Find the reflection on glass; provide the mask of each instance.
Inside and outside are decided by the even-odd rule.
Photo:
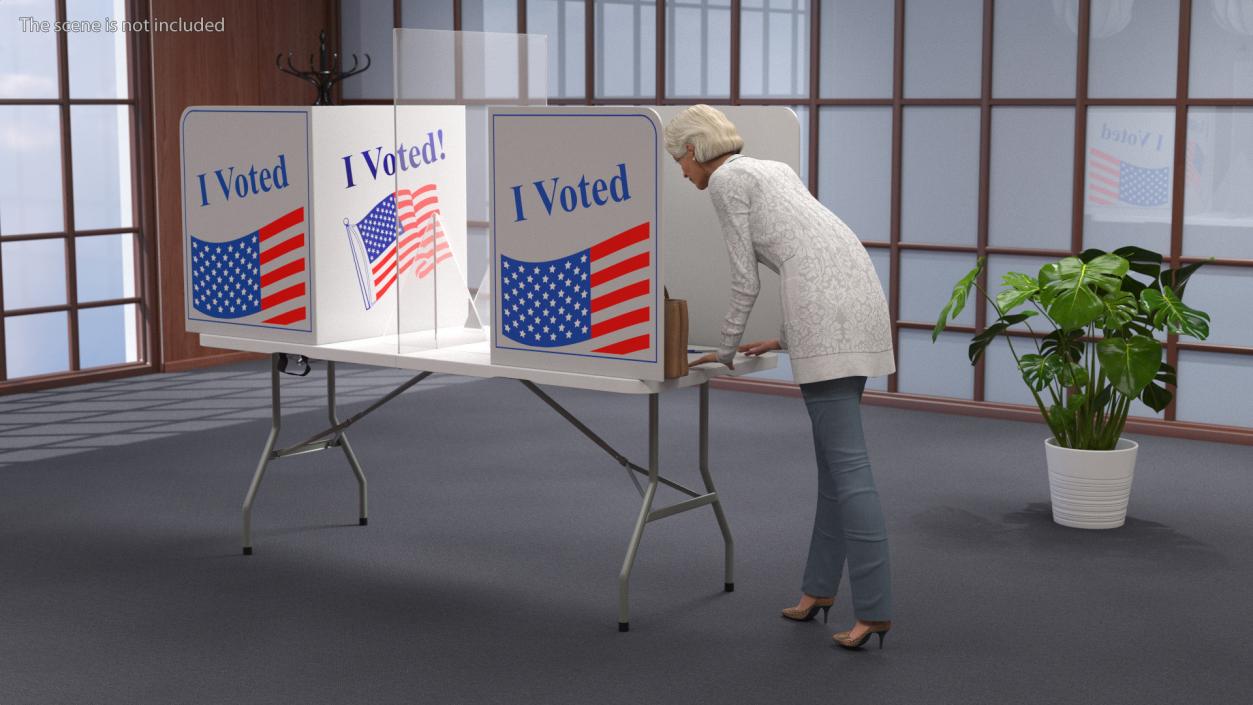
[[[1051,4],[1035,0],[996,0],[994,17],[993,95],[997,97],[1052,97],[1071,98],[1075,95],[1076,51],[1077,37],[1055,13]]]
[[[72,146],[75,226],[78,230],[131,227],[133,221],[129,106],[122,105],[71,106],[71,142]]]
[[[729,0],[676,0],[666,3],[667,97],[729,97],[730,55],[730,13]]]
[[[4,318],[6,363],[5,373],[8,379],[60,372],[70,369],[69,356],[67,314],[63,311],[48,313]]]
[[[1174,127],[1174,109],[1154,107],[1140,108],[1115,108],[1093,107],[1088,114],[1084,202],[1084,246],[1108,250],[1132,244],[1166,254],[1169,250]]]
[[[67,32],[70,98],[125,99],[128,95],[126,34],[120,30],[126,18],[125,0],[78,0],[67,3],[67,19],[71,21],[105,21],[107,17],[118,25],[117,31],[88,32]]]
[[[2,263],[4,308],[9,311],[21,309],[64,304],[66,300],[65,259],[64,239],[57,239],[8,242],[0,244],[0,259]]]
[[[961,98],[978,97],[981,90],[983,0],[930,0],[926,2],[905,2],[904,90],[906,97]]]
[[[971,107],[906,107],[904,111],[903,137],[901,239],[905,241],[975,245],[977,238],[977,220],[979,159],[979,109]]]
[[[809,94],[808,79],[809,51],[808,47],[809,27],[808,0],[770,0],[766,3],[744,3],[741,12],[741,73],[741,95],[747,97],[803,97]]]
[[[133,304],[82,309],[78,312],[80,368],[86,368],[129,363],[138,361],[137,307]]]
[[[839,108],[821,107],[819,111],[818,193],[820,200],[850,226],[861,240],[887,242],[890,238],[891,164],[892,112],[890,108],[869,107]]]
[[[55,17],[55,3],[51,0],[27,0],[23,2],[0,2],[0,99],[58,98],[58,62],[56,52],[56,34],[49,32],[23,31],[21,17],[30,17],[52,21]],[[5,124],[0,118],[0,128]]]
[[[1253,199],[1249,195],[1253,190],[1253,108],[1213,108],[1193,107],[1188,110],[1185,204],[1183,254],[1191,256],[1212,256],[1228,258],[1253,258]]]
[[[134,235],[128,234],[81,237],[77,239],[75,249],[77,296],[80,302],[125,298],[135,296],[135,264]]]
[[[819,58],[821,63],[819,72],[820,96],[826,98],[891,98],[892,84],[894,32],[894,3],[857,0],[822,0],[820,13],[821,35]]]
[[[1245,2],[1228,2],[1224,0],[1197,0],[1192,6],[1188,93],[1192,97],[1219,98],[1245,98],[1253,96],[1253,6]]]
[[[933,343],[929,331],[905,329],[899,331],[898,366],[897,376],[899,392],[965,399],[971,399],[973,395],[973,368],[968,358],[969,335],[957,333],[944,333]]]
[[[650,98],[656,95],[656,14],[655,0],[597,0],[596,5],[596,64],[597,74],[596,89],[597,97],[627,97]]]
[[[580,0],[533,0],[527,3],[527,34],[547,35],[548,40],[547,81],[551,97],[585,97],[585,3]]]
[[[989,243],[996,246],[1070,249],[1072,227],[1074,112],[1070,107],[996,108],[992,112],[989,200]]]
[[[1132,97],[1136,98],[1173,97],[1176,91],[1179,7],[1178,0],[1158,0],[1151,2],[1128,0],[1092,0],[1090,18],[1089,67],[1089,96],[1094,97]],[[1053,0],[1054,8],[1072,28],[1078,0]]]
[[[0,236],[44,232],[55,232],[64,230],[59,109],[55,106],[0,106],[0,224]]]

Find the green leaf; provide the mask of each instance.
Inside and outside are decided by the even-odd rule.
[[[1029,311],[1002,317],[979,333],[973,336],[968,351],[968,356],[972,365],[977,363],[987,347],[996,337],[1004,332],[1008,327],[1018,324],[1037,313],[1033,311]]]
[[[1082,365],[1072,362],[1067,362],[1058,366],[1058,378],[1066,387],[1082,387],[1086,385],[1088,381],[1088,374],[1086,369]]]
[[[1093,285],[1107,291],[1118,291],[1122,277],[1126,275],[1129,268],[1128,261],[1116,255],[1104,254],[1086,263],[1075,257],[1067,257],[1058,262],[1058,281],[1051,285],[1068,289],[1072,286]]]
[[[1135,296],[1126,291],[1119,291],[1103,299],[1104,312],[1102,316],[1101,328],[1107,331],[1117,331],[1128,325],[1140,311],[1138,302]]]
[[[1155,383],[1149,383],[1141,393],[1139,398],[1146,405],[1155,411],[1160,412],[1166,409],[1173,397],[1169,389]]]
[[[1120,256],[1127,260],[1131,271],[1156,279],[1159,276],[1164,258],[1160,253],[1155,252],[1135,246],[1125,246],[1114,250],[1113,254]]]
[[[1118,291],[1129,266],[1127,260],[1115,255],[1103,254],[1087,263],[1076,257],[1067,257],[1057,263],[1056,279],[1048,282],[1045,289],[1057,295],[1048,308],[1049,315],[1062,329],[1071,330],[1081,328],[1095,321],[1105,311],[1099,293],[1110,293]]]
[[[1076,392],[1071,394],[1067,400],[1067,408],[1076,413],[1083,405],[1086,400],[1086,395],[1082,392]]]
[[[1141,293],[1141,300],[1152,316],[1152,325],[1176,334],[1185,334],[1200,340],[1206,339],[1209,334],[1209,318],[1208,314],[1189,307],[1183,303],[1170,286],[1164,286],[1161,292],[1148,288]]]
[[[1155,377],[1155,381],[1171,386],[1175,386],[1177,382],[1177,375],[1176,368],[1164,361],[1161,364]]]
[[[948,303],[943,307],[932,333],[932,341],[934,342],[950,320],[957,317],[965,307],[969,292],[985,263],[985,259],[981,257],[977,261],[976,266],[960,279],[953,289]]]
[[[1058,263],[1054,262],[1043,265],[1039,271],[1037,277],[1039,289],[1039,300],[1042,306],[1047,309],[1056,297],[1055,292],[1050,288],[1050,284],[1059,278],[1058,271],[1059,267]]]
[[[1163,361],[1153,382],[1146,386],[1139,399],[1155,411],[1163,411],[1169,404],[1174,395],[1167,387],[1176,385],[1176,371],[1174,367]]]
[[[1184,296],[1186,286],[1192,275],[1203,265],[1213,260],[1212,256],[1206,261],[1187,264],[1176,269],[1172,269],[1161,272],[1157,280],[1156,288],[1160,290],[1162,287],[1169,286],[1174,289],[1180,297]]]
[[[1086,286],[1079,285],[1065,290],[1055,289],[1057,295],[1048,308],[1048,315],[1065,331],[1080,329],[1092,322],[1101,314],[1104,308],[1100,299],[1093,291]]]
[[[1163,347],[1157,340],[1142,336],[1135,336],[1130,338],[1107,338],[1097,343],[1097,353],[1103,372],[1116,390],[1125,396],[1135,398],[1139,396],[1144,388],[1154,379],[1160,367]]]
[[[1111,397],[1113,393],[1113,388],[1107,384],[1102,386],[1095,399],[1092,405],[1095,408],[1103,408],[1109,405]]]
[[[1034,354],[1021,355],[1019,362],[1019,369],[1025,382],[1036,392],[1041,391],[1056,379],[1060,365],[1057,358],[1052,358]]]
[[[968,350],[968,356],[972,365],[976,364],[986,349],[994,339],[1008,328],[1008,324],[1001,320],[987,327],[986,329],[972,337]]]
[[[1029,300],[1039,292],[1039,282],[1024,274],[1015,272],[1010,272],[1002,277],[1003,286],[1008,287],[997,294],[996,299],[997,306],[1002,314],[1008,313]]]
[[[1041,353],[1046,356],[1060,356],[1071,362],[1079,362],[1082,352],[1082,345],[1081,341],[1082,331],[1078,330],[1067,332],[1056,330],[1043,337],[1041,344]]]
[[[1050,429],[1056,433],[1058,429],[1067,430],[1073,425],[1074,417],[1074,413],[1063,405],[1056,404],[1049,407],[1049,418],[1048,418]]]

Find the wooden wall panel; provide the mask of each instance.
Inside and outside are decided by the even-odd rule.
[[[311,85],[279,72],[274,66],[275,55],[292,51],[302,64],[318,51],[318,31],[326,29],[329,41],[335,41],[337,22],[333,0],[151,0],[151,15],[156,19],[224,18],[224,33],[153,33],[152,40],[154,144],[142,146],[154,150],[157,206],[158,284],[162,339],[162,370],[173,371],[240,359],[241,355],[199,346],[196,335],[187,333],[184,324],[183,243],[179,164],[179,120],[183,110],[190,105],[310,105],[316,95]]]

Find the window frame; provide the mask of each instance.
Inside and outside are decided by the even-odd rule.
[[[1179,0],[1176,89],[1174,98],[1093,98],[1088,96],[1090,0],[1078,0],[1075,97],[1071,98],[995,98],[992,89],[995,0],[982,0],[980,96],[969,98],[906,98],[904,92],[905,0],[893,0],[892,95],[878,98],[820,98],[821,13],[824,0],[800,0],[791,7],[805,9],[809,24],[808,96],[798,97],[742,97],[741,92],[741,29],[744,10],[742,0],[730,0],[731,25],[729,42],[730,96],[725,98],[667,98],[668,5],[682,0],[655,0],[655,96],[637,99],[638,104],[687,105],[702,102],[714,105],[777,105],[807,108],[808,189],[818,194],[820,110],[835,107],[882,107],[892,110],[890,232],[888,240],[863,240],[864,247],[889,253],[889,303],[894,347],[899,350],[900,330],[931,330],[933,322],[901,319],[901,252],[910,250],[961,253],[973,256],[1014,255],[1060,258],[1083,252],[1086,131],[1089,108],[1160,106],[1175,109],[1175,122],[1169,263],[1173,267],[1208,259],[1182,255],[1187,113],[1192,107],[1253,107],[1253,97],[1224,99],[1189,98],[1191,19],[1195,0]],[[1072,107],[1075,120],[1070,247],[1066,249],[996,246],[988,243],[992,111],[999,107],[1051,107]],[[900,240],[903,109],[916,106],[964,106],[978,108],[980,117],[977,229],[975,243],[956,245],[904,242]],[[887,392],[866,392],[869,400],[911,408],[1037,421],[1038,412],[1034,407],[986,401],[986,363],[982,358],[976,366],[970,398],[938,398],[898,392],[898,374],[888,377]],[[1253,428],[1226,426],[1178,421],[1174,400],[1160,419],[1132,419],[1129,429],[1167,435],[1253,444]],[[621,105],[623,98],[596,98],[597,60],[604,60],[596,43],[597,0],[585,0],[585,97],[548,99],[548,105]],[[1172,333],[1166,340],[1167,361],[1177,366],[1180,350],[1253,356],[1253,347],[1182,341]],[[951,334],[973,334],[987,328],[987,306],[978,305],[974,326],[948,326]],[[782,382],[736,379],[719,382],[727,387],[784,389],[793,386]],[[1212,263],[1253,271],[1253,259],[1215,258]],[[527,0],[517,0],[519,34],[526,32]],[[453,0],[453,31],[461,30],[461,0]],[[985,268],[978,283],[985,288],[989,279]],[[394,27],[400,27],[399,0],[394,0],[397,8]],[[1027,332],[1013,330],[1011,336],[1030,336]],[[344,101],[354,103],[389,101]]]
[[[0,106],[56,106],[60,132],[63,230],[0,236],[0,243],[60,240],[64,246],[66,291],[64,304],[7,309],[0,289],[0,393],[31,391],[68,384],[109,379],[154,371],[157,366],[158,317],[154,309],[155,217],[152,142],[151,84],[149,71],[150,42],[145,32],[131,32],[126,39],[128,94],[126,98],[70,98],[68,35],[62,31],[55,35],[58,95],[54,98],[0,98]],[[129,115],[132,227],[77,229],[74,210],[73,151],[70,120],[73,106],[126,106]],[[49,374],[9,378],[5,322],[11,317],[65,312],[69,369]],[[77,271],[77,245],[82,238],[130,233],[134,239],[133,251],[134,295],[83,302],[78,300]],[[134,304],[137,361],[82,369],[80,362],[79,311]],[[128,19],[141,21],[147,18],[146,2],[127,0],[125,10]],[[63,23],[67,16],[67,0],[55,0],[55,19]],[[0,247],[0,268],[3,255]]]

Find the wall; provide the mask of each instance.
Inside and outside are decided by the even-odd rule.
[[[199,346],[197,335],[186,333],[184,324],[183,241],[179,169],[179,119],[183,110],[190,105],[310,105],[316,97],[312,86],[273,68],[275,55],[293,51],[293,63],[302,68],[318,50],[318,31],[325,29],[330,43],[338,35],[334,1],[326,0],[152,0],[152,16],[157,20],[211,18],[224,18],[226,29],[223,33],[153,33],[152,53],[155,144],[143,146],[154,150],[156,170],[158,261],[163,370],[170,371],[229,361],[244,356]]]

